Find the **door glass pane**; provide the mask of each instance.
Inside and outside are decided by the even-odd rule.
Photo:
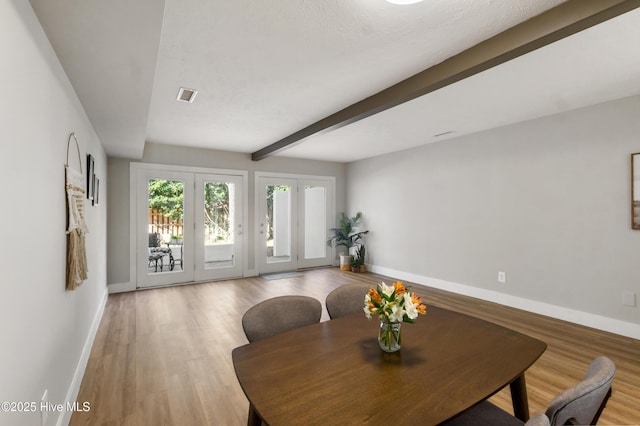
[[[266,235],[267,263],[286,262],[291,261],[291,187],[287,185],[267,185],[267,210],[265,231]]]
[[[148,232],[149,236],[147,274],[153,274],[168,273],[182,270],[183,266],[182,248],[183,244],[184,188],[184,182],[177,180],[149,179],[148,184]]]
[[[235,242],[234,238],[235,218],[235,187],[234,183],[214,182],[204,182],[204,264],[204,269],[211,269],[233,267],[235,263]]]
[[[326,217],[326,191],[324,186],[305,186],[304,189],[304,252],[304,259],[313,259],[324,258],[326,255],[326,232],[327,228]]]

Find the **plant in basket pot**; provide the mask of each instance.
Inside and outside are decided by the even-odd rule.
[[[353,257],[350,253],[352,247],[358,246],[363,236],[369,232],[368,230],[363,231],[359,231],[358,228],[361,224],[362,220],[362,213],[358,212],[354,217],[349,217],[343,212],[338,215],[338,227],[329,229],[333,234],[326,243],[330,247],[338,247],[342,246],[346,248],[346,253],[340,255],[340,269],[348,271],[351,270],[351,265],[353,261]]]
[[[365,257],[366,250],[364,244],[360,244],[356,249],[356,254],[353,260],[351,267],[352,272],[366,272]]]
[[[391,287],[382,282],[375,288],[371,288],[365,297],[364,304],[364,311],[367,318],[371,319],[373,315],[378,315],[380,320],[380,328],[378,340],[381,348],[386,352],[394,352],[400,349],[401,343],[401,331],[400,327],[403,322],[413,323],[419,314],[426,315],[426,307],[422,302],[419,296],[409,291],[401,281],[395,281]]]

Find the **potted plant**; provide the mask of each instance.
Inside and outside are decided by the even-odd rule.
[[[356,254],[351,265],[352,272],[366,272],[365,257],[365,247],[363,243],[356,248]]]
[[[358,264],[359,269],[358,272],[366,272],[365,256],[366,252],[365,246],[366,245],[362,244],[357,248],[356,253],[356,260]]]
[[[346,248],[346,253],[340,255],[340,269],[350,271],[353,260],[353,256],[350,255],[350,249],[358,245],[364,235],[370,231],[358,231],[358,227],[361,223],[362,219],[362,213],[358,212],[354,217],[348,217],[345,213],[341,212],[338,217],[338,227],[329,229],[334,235],[327,241],[327,245],[331,247],[337,247],[342,246]]]
[[[351,271],[354,272],[359,272],[361,263],[360,258],[356,255],[353,259],[351,265]]]

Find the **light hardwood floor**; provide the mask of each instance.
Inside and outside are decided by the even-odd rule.
[[[246,425],[248,403],[235,377],[231,357],[231,349],[247,343],[241,325],[241,317],[245,311],[259,301],[279,295],[300,294],[312,296],[324,303],[326,295],[335,287],[352,282],[376,283],[381,280],[390,283],[394,279],[369,273],[357,274],[329,268],[304,271],[304,276],[287,279],[268,281],[260,277],[156,289],[111,295],[96,337],[78,397],[80,403],[87,401],[91,404],[90,412],[73,414],[70,425]],[[589,361],[600,355],[611,357],[617,367],[612,396],[598,424],[640,424],[640,341],[568,323],[432,288],[414,285],[413,289],[429,304],[462,312],[508,327],[547,342],[548,349],[526,374],[531,415],[542,411],[554,396],[582,379]],[[490,399],[505,410],[512,411],[508,387]],[[329,319],[325,309],[322,321]]]

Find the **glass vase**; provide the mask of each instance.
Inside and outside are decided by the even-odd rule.
[[[379,344],[382,350],[389,353],[398,351],[401,346],[401,324],[403,323],[397,322],[381,321],[378,339]]]

